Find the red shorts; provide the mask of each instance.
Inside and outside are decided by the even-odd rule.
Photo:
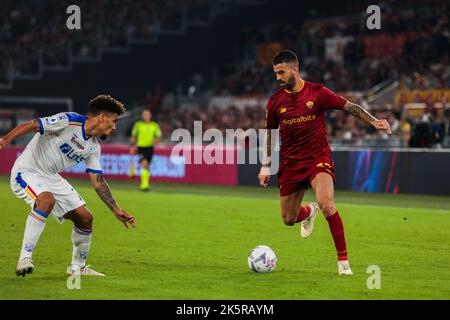
[[[287,196],[296,192],[302,189],[307,189],[311,186],[311,182],[319,172],[325,172],[331,175],[334,183],[337,181],[334,172],[334,163],[332,159],[327,157],[328,158],[319,158],[312,161],[298,163],[296,164],[285,164],[280,170],[278,174],[278,181],[280,192],[280,196]]]

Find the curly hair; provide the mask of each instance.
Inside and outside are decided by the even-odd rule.
[[[98,95],[89,102],[88,109],[88,113],[94,116],[104,112],[113,113],[119,116],[123,115],[126,111],[124,104],[115,99],[109,95]]]

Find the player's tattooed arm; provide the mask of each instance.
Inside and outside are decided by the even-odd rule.
[[[93,184],[95,190],[101,200],[111,209],[118,220],[120,220],[128,229],[128,224],[135,228],[135,218],[119,207],[112,195],[110,188],[103,175],[101,174],[90,174],[91,180]]]
[[[96,184],[94,184],[94,188],[96,192],[99,197],[113,212],[119,209],[119,208],[115,200],[112,195],[110,188],[103,175],[101,174],[97,174],[96,177]]]
[[[357,118],[362,120],[368,123],[368,124],[372,124],[377,119],[373,116],[366,110],[362,107],[361,106],[351,102],[347,101],[347,102],[344,106],[343,110]]]
[[[391,129],[389,124],[387,120],[385,119],[381,119],[379,120],[371,114],[361,106],[357,104],[347,101],[343,108],[345,112],[349,113],[355,117],[364,121],[369,124],[373,125],[376,129],[383,130],[387,131],[388,134],[391,134]]]

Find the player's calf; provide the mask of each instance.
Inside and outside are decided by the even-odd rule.
[[[313,212],[315,207],[311,204],[304,206],[300,206],[296,205],[289,208],[282,208],[282,212],[281,213],[283,221],[285,225],[292,226],[308,218]]]
[[[296,224],[297,220],[296,222],[297,218],[296,220],[296,215],[282,215],[282,217],[284,224],[288,226],[292,226]]]
[[[301,190],[287,196],[280,197],[280,204],[281,214],[284,224],[289,226],[293,226],[298,222],[298,218],[299,204],[302,201],[305,190]]]

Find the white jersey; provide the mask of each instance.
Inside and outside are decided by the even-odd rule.
[[[100,161],[101,148],[97,138],[86,136],[84,128],[86,117],[75,113],[59,113],[51,117],[38,118],[40,128],[40,132],[36,134],[16,161],[12,170],[14,172],[22,172],[29,171],[51,176],[61,172],[67,168],[84,161],[86,165],[86,172],[102,173]]]

